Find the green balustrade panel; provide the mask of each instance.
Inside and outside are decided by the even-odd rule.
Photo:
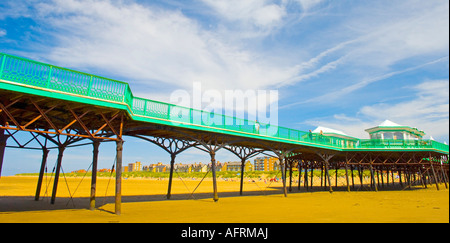
[[[141,98],[135,98],[131,101],[133,102],[132,109],[133,113],[139,115],[145,116],[146,106],[146,100]]]
[[[164,119],[168,119],[169,117],[169,109],[170,105],[165,103],[150,100],[146,100],[146,104],[145,115],[146,116]]]
[[[124,98],[128,85],[125,83],[120,82],[100,77],[95,76],[91,76],[92,78],[89,95],[91,97],[103,99],[111,101],[120,102],[124,102]]]
[[[46,87],[49,77],[51,74],[51,66],[35,62],[20,58],[13,57],[6,55],[2,55],[1,68],[1,74],[0,78],[4,80],[10,81],[33,86],[42,87]]]
[[[191,109],[189,108],[184,107],[180,106],[171,106],[170,109],[170,120],[184,123],[188,123],[192,124],[191,121]]]
[[[448,153],[449,153],[449,146],[446,144],[442,143],[432,140],[430,140],[432,148],[439,150],[444,151]],[[447,162],[448,164],[448,161]]]
[[[301,135],[301,131],[291,129],[290,132],[289,136],[291,140],[300,140]]]
[[[89,92],[90,81],[92,76],[63,69],[52,67],[51,77],[47,85],[47,88],[60,91],[79,95],[88,96]]]
[[[448,153],[449,151],[449,146],[445,144],[432,140],[408,140],[378,139],[361,139],[360,142],[359,148],[372,149],[406,149],[434,149],[442,151]]]
[[[81,97],[87,97],[109,102],[113,106],[114,104],[125,105],[130,109],[131,117],[137,116],[151,120],[160,119],[163,123],[169,121],[175,126],[182,125],[189,128],[211,131],[230,133],[234,135],[238,132],[240,136],[265,137],[276,141],[289,143],[294,142],[301,142],[308,145],[331,148],[340,150],[344,149],[387,150],[397,149],[410,150],[432,149],[444,152],[448,154],[450,146],[431,140],[386,140],[364,139],[347,139],[337,136],[323,135],[282,127],[272,124],[266,124],[239,118],[211,112],[189,108],[143,98],[134,97],[128,83],[76,71],[6,54],[0,52],[0,79],[11,82],[52,91],[57,91]]]

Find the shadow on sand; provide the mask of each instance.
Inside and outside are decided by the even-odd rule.
[[[90,199],[89,197],[77,197],[73,198],[61,197],[56,198],[55,204],[50,204],[50,197],[41,197],[39,201],[35,201],[33,196],[2,196],[0,199],[0,214],[5,214],[14,212],[37,211],[77,209],[89,209]],[[122,195],[122,203],[138,202],[167,201],[166,195],[160,194],[150,194],[146,195],[132,195],[130,196]],[[171,200],[210,200],[212,202],[213,194],[212,193],[196,193],[192,194],[188,193],[178,194],[172,194],[170,201]],[[270,190],[264,190],[244,191],[243,196],[283,195],[283,191],[282,187],[270,187]],[[315,186],[307,190],[302,186],[300,190],[296,187],[292,187],[292,190],[287,189],[288,196],[289,198],[289,194],[309,193],[329,191],[329,188]],[[110,213],[114,213],[100,208],[101,207],[115,202],[115,197],[113,196],[101,197],[103,196],[96,196],[96,209],[102,210]],[[424,188],[422,187],[414,187],[408,188],[397,186],[391,186],[378,189],[382,191],[419,190]],[[234,191],[230,192],[218,192],[219,198],[233,197],[239,197],[239,191]],[[366,191],[373,191],[373,189],[368,186],[356,186],[355,188],[351,187],[351,192]],[[346,186],[333,187],[333,191],[348,191]]]

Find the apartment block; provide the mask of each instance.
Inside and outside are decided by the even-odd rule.
[[[254,170],[257,171],[275,171],[280,169],[280,166],[279,161],[277,158],[266,156],[262,156],[264,157],[258,157],[254,159]]]

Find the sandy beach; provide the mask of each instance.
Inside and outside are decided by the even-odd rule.
[[[171,201],[166,199],[168,180],[129,178],[122,181],[122,216],[114,215],[114,179],[97,178],[96,210],[89,210],[90,178],[60,178],[55,205],[50,204],[52,182],[48,177],[44,181],[39,202],[34,200],[37,178],[33,176],[5,176],[0,179],[0,223],[17,222],[139,222],[164,223],[279,223],[366,222],[405,222],[409,223],[430,222],[449,223],[449,192],[442,183],[439,192],[434,185],[429,185],[426,189],[421,186],[403,190],[399,188],[381,190],[377,192],[361,188],[357,191],[347,192],[345,187],[334,188],[334,192],[320,191],[316,187],[313,192],[308,192],[302,187],[300,192],[295,185],[287,197],[283,197],[281,182],[244,181],[244,196],[239,196],[239,180],[218,180],[219,202],[212,201],[212,181],[207,179],[199,185],[200,180],[174,178]]]

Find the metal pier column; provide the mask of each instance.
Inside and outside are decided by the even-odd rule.
[[[118,140],[120,141],[116,141],[116,180],[115,201],[115,214],[120,216],[121,212],[121,192],[122,172],[122,162],[123,140]]]

